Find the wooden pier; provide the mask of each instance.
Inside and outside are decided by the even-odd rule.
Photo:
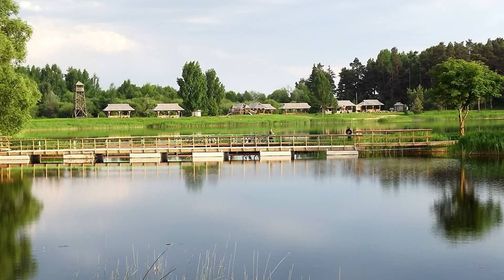
[[[79,138],[71,139],[0,139],[0,165],[49,163],[88,164],[108,162],[119,160],[132,163],[155,163],[184,160],[201,161],[218,161],[231,160],[237,156],[252,156],[256,159],[265,160],[289,160],[294,159],[296,154],[307,153],[323,153],[329,157],[357,157],[360,151],[383,147],[400,149],[409,148],[445,147],[453,144],[453,141],[431,141],[431,129],[415,129],[413,130],[365,130],[357,131],[352,135],[341,134],[293,135],[238,135],[224,136],[220,135],[136,137]]]

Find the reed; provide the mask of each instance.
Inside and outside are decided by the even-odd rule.
[[[491,132],[483,132],[471,133],[464,136],[459,139],[458,148],[463,153],[468,155],[475,154],[498,155],[504,153],[504,132],[496,131]]]

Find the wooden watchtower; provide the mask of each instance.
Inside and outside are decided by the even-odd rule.
[[[77,118],[87,117],[86,101],[85,96],[84,84],[79,81],[80,82],[77,82],[75,86],[74,99],[74,117]]]

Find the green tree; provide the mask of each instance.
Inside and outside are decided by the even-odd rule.
[[[50,92],[43,94],[42,100],[40,105],[39,106],[39,116],[51,118],[57,117],[58,113],[59,105],[59,98],[52,91],[48,91]]]
[[[423,112],[424,106],[423,108],[424,100],[424,95],[425,91],[422,86],[419,85],[417,88],[413,89],[408,89],[407,94],[410,101],[411,110],[416,114],[419,114]]]
[[[177,82],[179,86],[179,95],[183,100],[183,106],[185,110],[189,113],[197,110],[201,110],[206,109],[204,105],[207,88],[207,83],[206,78],[200,67],[199,63],[195,61],[191,61],[186,63],[183,67],[182,74],[182,78],[178,78]]]
[[[283,89],[278,89],[274,91],[266,98],[271,99],[272,99],[279,103],[287,103],[291,102],[291,99],[288,90],[285,88],[281,88]]]
[[[225,90],[224,86],[220,81],[215,70],[211,69],[205,73],[207,84],[207,108],[208,114],[214,116],[220,114],[220,106],[225,95]]]
[[[465,121],[472,105],[482,98],[502,95],[502,91],[504,84],[504,78],[498,74],[488,69],[488,67],[478,62],[469,62],[464,60],[451,58],[444,62],[435,66],[432,72],[433,78],[433,92],[439,100],[448,106],[454,107],[458,110],[459,128],[459,132],[462,137],[465,133]]]
[[[40,94],[35,83],[28,78],[24,73],[15,70],[13,66],[24,60],[26,53],[26,44],[30,37],[32,32],[30,26],[18,17],[19,7],[11,0],[0,0],[0,105],[0,134],[10,135],[19,131],[22,127],[30,118],[30,113],[40,97]]]
[[[335,92],[334,74],[331,69],[325,70],[323,65],[319,63],[318,65],[313,65],[312,72],[307,82],[307,85],[311,92],[312,96],[312,102],[311,106],[316,108],[320,108],[323,112],[327,109],[336,105]]]

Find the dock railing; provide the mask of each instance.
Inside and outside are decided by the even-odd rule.
[[[400,130],[357,130],[352,135],[342,134],[326,134],[270,135],[200,135],[166,136],[124,137],[81,138],[63,139],[10,139],[4,138],[0,139],[0,152],[17,151],[38,151],[71,150],[136,149],[159,149],[222,148],[247,147],[325,147],[353,145],[377,145],[385,143],[423,143],[431,141],[431,129],[402,129]]]

